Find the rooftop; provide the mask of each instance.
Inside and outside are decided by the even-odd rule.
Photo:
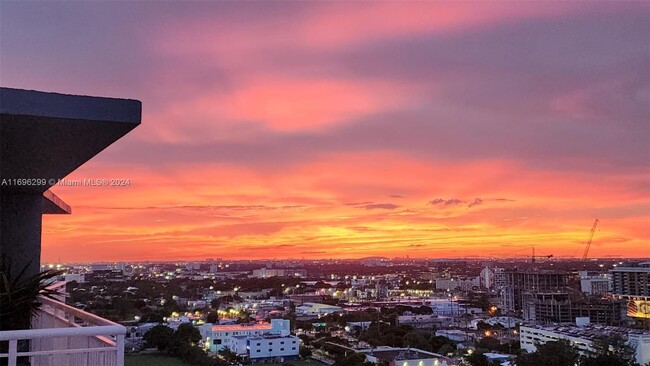
[[[376,349],[372,349],[360,351],[367,355],[373,356],[380,360],[390,361],[397,360],[408,360],[431,359],[439,358],[444,359],[445,357],[439,354],[423,351],[418,349],[408,348],[389,348],[385,349],[380,348]]]
[[[233,325],[216,325],[212,326],[212,331],[247,331],[254,330],[252,331],[259,330],[271,330],[272,328],[271,323],[264,323],[260,324],[247,325],[245,324]]]
[[[636,329],[612,326],[591,324],[589,325],[580,327],[578,326],[569,326],[565,325],[559,326],[527,326],[521,328],[537,329],[564,334],[572,337],[583,338],[591,340],[601,338],[605,336],[617,336],[624,337],[630,334],[639,334],[650,335],[650,331],[645,331],[640,329]]]

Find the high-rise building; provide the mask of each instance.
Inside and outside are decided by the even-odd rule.
[[[481,286],[487,289],[495,289],[499,290],[505,286],[505,281],[504,268],[496,268],[484,267],[480,274]]]
[[[605,294],[609,292],[610,280],[610,276],[607,274],[597,273],[599,274],[591,274],[586,271],[579,272],[580,277],[581,291],[586,294],[591,295],[600,295]]]
[[[554,298],[532,301],[529,305],[530,307],[527,320],[533,321],[544,324],[557,323],[574,323],[577,318],[589,318],[591,323],[606,325],[622,325],[625,320],[625,302],[617,299],[591,299],[587,300],[581,299],[569,299],[567,295],[566,299]]]
[[[640,319],[650,319],[650,262],[644,262],[635,267],[618,267],[609,271],[611,276],[610,291],[613,296],[628,301],[627,314],[630,317]]]
[[[645,263],[640,263],[638,267],[619,267],[612,269],[609,271],[611,278],[611,293],[615,296],[628,299],[650,300],[650,262],[643,262]]]
[[[521,313],[525,319],[531,320],[535,320],[535,302],[553,302],[560,303],[568,300],[568,276],[567,272],[557,271],[528,270],[530,271],[504,271],[506,283],[501,292],[502,307],[507,310]]]
[[[377,279],[376,288],[376,296],[377,300],[379,300],[384,299],[388,297],[388,285],[386,280],[382,278],[378,280]]]

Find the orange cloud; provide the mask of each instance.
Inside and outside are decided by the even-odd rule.
[[[46,216],[44,228],[44,257],[51,260],[60,257],[67,260],[204,258],[209,257],[245,258],[360,257],[371,255],[401,256],[407,253],[412,257],[504,254],[503,244],[518,249],[535,245],[539,252],[552,252],[557,256],[571,256],[584,240],[594,216],[603,220],[591,253],[595,256],[613,254],[637,257],[639,244],[650,240],[650,234],[644,224],[649,217],[643,209],[649,199],[632,189],[640,177],[627,185],[605,184],[587,177],[580,179],[572,175],[530,170],[504,161],[490,161],[462,164],[416,160],[386,152],[370,154],[334,155],[284,171],[256,171],[230,165],[173,166],[169,172],[133,172],[131,188],[56,187],[55,192],[73,205],[73,216]],[[106,176],[129,169],[99,165],[76,172],[77,177],[101,172]],[[454,198],[464,203],[444,206],[429,204],[436,197]],[[76,248],[63,256],[61,248]],[[387,197],[396,192],[403,198]]]

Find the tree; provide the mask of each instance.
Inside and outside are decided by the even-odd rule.
[[[183,355],[183,351],[188,348],[197,344],[201,340],[201,336],[199,330],[189,323],[182,323],[178,328],[173,334],[170,344],[169,349],[170,353],[174,355],[181,356]]]
[[[502,362],[496,361],[489,361],[489,360],[484,354],[476,352],[464,357],[465,362],[470,364],[472,366],[500,366]],[[564,365],[567,366],[573,366],[571,365]]]
[[[596,351],[594,355],[584,356],[581,360],[581,366],[638,366],[635,357],[635,350],[630,346],[626,342],[623,338],[615,336],[611,337],[604,337],[594,341],[593,346]]]
[[[469,355],[464,357],[465,361],[469,363],[472,366],[490,366],[490,364],[488,360],[484,355],[477,352],[473,352],[473,353]]]
[[[450,353],[453,353],[455,350],[455,348],[451,345],[447,343],[438,349],[437,353],[446,356]]]
[[[228,348],[226,348],[218,352],[218,353],[225,361],[229,363],[236,362],[239,360],[238,356]]]
[[[420,315],[429,315],[433,314],[433,309],[429,306],[427,306],[423,305],[413,310],[414,313]]]
[[[56,299],[59,294],[56,290],[51,290],[47,287],[63,272],[50,270],[33,274],[27,273],[31,266],[31,261],[17,273],[12,272],[11,264],[3,255],[0,261],[0,331],[27,329],[31,328],[31,320],[39,311],[42,305],[40,296]],[[26,352],[30,350],[30,340],[19,340],[17,346],[19,352]],[[19,365],[29,365],[28,357],[22,356],[17,359]],[[8,353],[8,344],[4,342],[0,345],[0,353]]]
[[[517,357],[517,366],[564,366],[577,364],[579,360],[579,353],[572,347],[568,341],[564,340],[553,342],[549,342],[537,346],[537,352],[523,354]]]
[[[252,319],[250,315],[247,311],[243,310],[241,311],[240,311],[238,315],[238,320],[237,318],[236,323],[240,324],[243,323],[247,323],[251,321]]]
[[[206,317],[206,323],[209,323],[214,324],[218,323],[218,317],[215,311],[209,311]]]
[[[421,332],[414,331],[416,332],[410,332],[405,335],[403,339],[403,344],[408,347],[421,349],[430,350],[431,346],[426,336]]]
[[[299,349],[299,354],[301,358],[305,359],[311,356],[312,352],[311,351],[308,347],[301,345]]]
[[[170,328],[166,326],[162,325],[157,325],[150,329],[144,336],[145,341],[149,346],[156,347],[159,351],[163,351],[167,350],[171,342],[174,331]]]
[[[483,337],[477,344],[477,348],[483,349],[491,351],[497,351],[501,349],[501,344],[498,339],[497,339],[493,337]]]
[[[42,305],[38,296],[45,296],[53,299],[58,293],[54,290],[49,290],[47,287],[53,283],[62,272],[60,271],[48,270],[34,274],[28,274],[31,262],[20,270],[17,274],[13,273],[11,266],[7,260],[3,257],[0,261],[0,330],[12,330],[27,329],[31,328],[31,320],[39,311]]]
[[[448,338],[443,336],[432,336],[430,340],[431,345],[431,349],[436,350],[440,350],[446,345],[450,347],[455,350],[456,348],[455,344]]]
[[[369,366],[373,364],[366,362],[366,355],[359,353],[352,353],[346,356],[338,357],[334,365],[335,366]]]

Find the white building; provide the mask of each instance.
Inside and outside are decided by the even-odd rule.
[[[463,314],[479,314],[483,312],[481,308],[468,307],[462,306],[459,302],[455,301],[451,297],[447,299],[441,298],[437,298],[427,299],[426,304],[432,307],[433,315],[446,316],[453,316]]]
[[[449,329],[444,329],[440,330],[437,330],[435,334],[436,336],[440,336],[445,337],[455,342],[464,342],[469,340],[472,338],[471,336],[468,332],[459,330]]]
[[[205,324],[199,328],[204,343],[204,347],[212,352],[217,352],[230,347],[233,342],[233,337],[240,336],[252,337],[270,334],[280,334],[285,331],[288,334],[290,327],[290,321],[282,319],[272,319],[271,323],[260,323],[252,325],[243,324],[221,325]]]
[[[474,319],[470,322],[469,327],[474,330],[478,329],[478,325],[481,321],[491,326],[496,326],[494,325],[500,324],[504,328],[508,329],[517,327],[518,325],[523,323],[523,320],[519,318],[504,316],[500,316],[498,317],[494,317],[486,319]]]
[[[285,277],[285,270],[283,269],[278,269],[260,268],[262,269],[257,269],[252,271],[252,273],[251,277],[260,278],[281,277]]]
[[[298,306],[297,306],[295,310],[297,314],[306,315],[310,315],[314,316],[323,315],[334,313],[342,311],[342,307],[318,303],[306,302]]]
[[[586,271],[580,271],[579,273],[580,277],[581,289],[582,292],[590,295],[598,295],[605,294],[609,292],[610,280],[610,276],[607,274],[599,274],[591,275]]]
[[[480,276],[481,286],[487,289],[490,289],[494,287],[494,272],[491,268],[487,267],[486,267],[481,270]]]
[[[246,357],[253,361],[264,359],[279,359],[281,363],[288,359],[297,358],[299,354],[300,338],[288,334],[269,334],[258,336],[236,336],[232,337],[229,347],[231,351],[240,356]]]
[[[450,326],[454,318],[449,317],[434,315],[401,315],[403,316],[398,316],[397,321],[398,325],[409,325],[415,328],[425,329],[428,328],[440,328]]]
[[[197,309],[201,309],[207,307],[208,305],[207,301],[203,300],[188,300],[186,304],[189,309],[193,310]]]
[[[436,289],[441,290],[455,290],[459,289],[466,290],[470,290],[476,287],[480,287],[481,283],[481,276],[470,279],[458,279],[454,278],[450,279],[435,279],[435,285]]]
[[[268,268],[264,268],[253,270],[250,277],[259,278],[282,277],[305,277],[307,272],[303,269],[295,268],[280,269]]]
[[[494,275],[494,288],[495,290],[499,290],[505,287],[507,283],[506,281],[507,281],[506,277],[505,270],[504,268],[495,268],[493,269]]]
[[[588,325],[583,327],[569,326],[541,327],[543,326],[532,327],[524,326],[520,327],[520,343],[521,349],[530,352],[535,352],[537,345],[560,340],[567,340],[582,353],[590,353],[595,352],[594,345],[594,340],[604,336],[620,336],[627,340],[629,344],[635,349],[636,359],[639,364],[644,365],[650,362],[650,332],[610,326]]]
[[[366,355],[366,361],[376,364],[382,361],[387,362],[392,366],[450,366],[455,364],[450,359],[442,355],[413,348],[399,348],[382,346],[377,348],[360,350],[360,352]]]

